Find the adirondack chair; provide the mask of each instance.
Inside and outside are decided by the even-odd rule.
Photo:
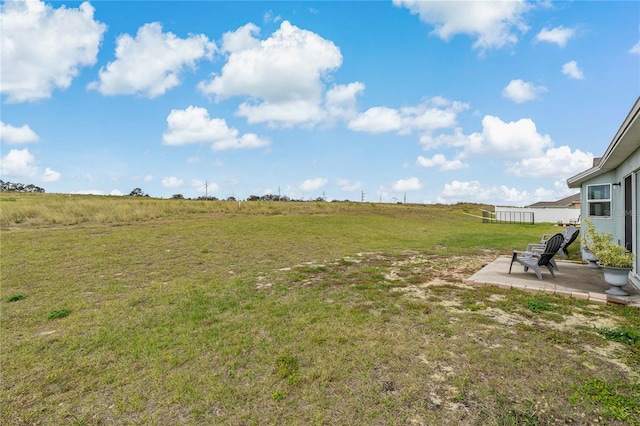
[[[524,266],[524,271],[527,272],[529,268],[533,269],[538,279],[542,280],[541,266],[546,266],[554,278],[554,267],[551,261],[560,248],[564,241],[564,237],[561,233],[557,233],[547,240],[542,252],[524,251],[520,251],[514,250],[509,270],[510,275],[514,261]]]
[[[569,253],[567,249],[569,245],[575,241],[579,235],[580,231],[574,226],[572,225],[565,228],[562,232],[564,239],[559,251],[562,256],[567,257]],[[543,234],[542,238],[540,243],[535,243],[527,245],[526,251],[530,252],[541,253],[544,251],[547,242],[550,237],[556,234]],[[551,259],[551,264],[554,269],[558,270],[558,266],[554,259]]]
[[[568,246],[576,240],[579,235],[579,230],[574,225],[570,225],[565,228],[562,232],[563,238],[564,236],[564,241],[560,248],[560,252],[563,256],[568,257],[568,249],[567,251]],[[540,244],[546,244],[547,239],[555,234],[543,234]]]

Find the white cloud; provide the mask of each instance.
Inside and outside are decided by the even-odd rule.
[[[109,195],[114,196],[122,196],[124,195],[121,191],[117,189],[113,189],[109,194]]]
[[[629,53],[636,54],[640,54],[640,41],[638,41],[629,51]]]
[[[117,39],[115,52],[116,60],[107,64],[106,68],[102,68],[99,72],[99,81],[88,84],[88,88],[97,90],[104,95],[131,94],[140,94],[152,98],[162,95],[168,90],[180,84],[179,74],[186,68],[194,69],[197,61],[203,58],[212,58],[216,45],[203,35],[192,35],[185,39],[181,39],[172,33],[163,33],[161,24],[156,22],[143,25],[139,28],[135,38],[127,34],[120,35]]]
[[[215,118],[211,119],[208,112],[205,108],[190,106],[183,110],[172,109],[166,120],[167,120],[168,128],[163,135],[163,142],[167,145],[183,145],[195,143],[210,142],[229,139],[235,139],[239,133],[237,129],[229,128],[224,119]]]
[[[42,182],[55,182],[59,180],[61,176],[62,175],[58,172],[53,170],[47,167],[41,178]]]
[[[210,118],[208,112],[205,108],[190,106],[184,110],[172,110],[167,118],[167,129],[163,135],[163,143],[167,145],[184,145],[198,143],[210,143],[213,150],[218,151],[233,149],[253,149],[269,145],[269,140],[250,133],[245,134],[240,136],[237,129],[228,127],[226,120],[218,118]]]
[[[446,41],[450,40],[455,34],[465,34],[477,39],[472,46],[482,51],[494,48],[500,48],[516,44],[518,40],[517,32],[523,32],[528,29],[521,16],[532,7],[522,0],[497,2],[465,1],[434,1],[412,0],[393,0],[394,5],[408,8],[412,14],[419,14],[420,20],[435,27],[432,33]]]
[[[441,97],[436,97],[415,107],[409,107],[401,108],[400,112],[403,118],[403,131],[408,132],[414,129],[421,131],[429,132],[437,129],[453,127],[457,122],[457,114],[469,108],[468,104],[456,101],[450,101]]]
[[[454,181],[444,185],[443,190],[439,194],[437,202],[445,203],[466,202],[473,202],[500,205],[525,206],[543,200],[551,201],[560,199],[572,195],[575,191],[568,188],[565,179],[557,179],[551,186],[538,188],[532,191],[520,190],[504,185],[485,185],[477,181],[466,181],[468,182]]]
[[[293,126],[299,124],[311,124],[324,120],[325,114],[321,106],[324,87],[323,78],[342,65],[342,56],[339,49],[331,42],[310,31],[304,30],[292,25],[287,21],[283,21],[278,29],[268,39],[260,41],[254,38],[255,28],[245,26],[238,29],[235,34],[228,34],[224,48],[229,51],[229,57],[220,74],[215,76],[209,81],[200,82],[198,86],[203,93],[214,95],[220,100],[235,96],[247,96],[252,100],[244,102],[238,110],[237,115],[246,117],[249,123],[267,122],[273,125]]]
[[[282,20],[282,17],[279,15],[273,15],[273,11],[269,10],[270,11],[267,11],[263,17],[263,21],[266,23],[274,22],[278,22]]]
[[[442,171],[450,171],[468,167],[468,163],[464,163],[459,160],[451,160],[449,161],[448,161],[440,167],[441,172]]]
[[[520,158],[541,156],[544,150],[553,146],[553,140],[547,135],[542,135],[538,133],[534,122],[529,118],[523,118],[514,122],[504,122],[498,117],[487,115],[482,120],[483,129],[482,134],[474,133],[468,137],[467,143],[463,155],[486,155],[494,157],[515,157]]]
[[[3,3],[0,18],[2,29],[0,33],[0,43],[2,54],[2,73],[0,73],[0,92],[8,95],[7,102],[16,103],[50,98],[54,89],[58,88],[67,89],[79,72],[80,68],[96,64],[98,49],[107,26],[93,19],[94,8],[86,1],[77,8],[60,7],[56,9],[39,1],[8,1]]]
[[[20,127],[15,127],[0,121],[0,139],[7,144],[23,144],[28,143],[35,142],[39,141],[39,136],[26,124]]]
[[[248,123],[254,124],[267,122],[270,127],[291,127],[295,125],[310,124],[314,124],[322,121],[325,117],[325,112],[315,100],[311,101],[308,99],[295,99],[275,102],[264,101],[260,102],[249,101],[241,103],[235,115],[246,117]]]
[[[532,195],[526,191],[520,191],[514,188],[511,188],[505,185],[495,186],[486,186],[477,181],[471,181],[465,182],[457,181],[453,181],[445,185],[438,198],[438,202],[449,203],[464,201],[471,202],[505,205],[527,205],[532,198]]]
[[[544,28],[535,36],[536,41],[542,41],[547,42],[554,43],[561,47],[566,47],[567,41],[575,35],[575,30],[570,28],[566,28],[562,26],[550,29]]]
[[[402,127],[402,119],[398,110],[385,107],[372,107],[349,122],[348,127],[350,130],[366,132],[376,134],[391,131],[399,131]]]
[[[565,63],[562,68],[562,73],[568,76],[573,79],[584,79],[584,75],[582,71],[578,66],[576,61],[572,59],[572,61]]]
[[[548,187],[542,188],[538,188],[533,192],[532,196],[526,204],[531,204],[535,202],[542,201],[552,201],[561,199],[572,195],[576,193],[576,190],[568,188],[567,184],[566,179],[559,179],[554,181],[552,185]]]
[[[308,179],[299,184],[299,189],[306,192],[307,191],[312,191],[317,190],[321,188],[327,184],[328,180],[325,178],[316,178],[312,179]]]
[[[389,197],[390,195],[386,188],[384,186],[380,186],[377,191],[377,196],[381,203],[384,199],[385,201],[389,200]]]
[[[447,160],[443,154],[436,154],[431,158],[420,156],[417,159],[416,164],[422,167],[430,168],[435,167],[442,171],[446,171],[455,170],[463,168],[468,167],[468,164],[464,163],[459,160]]]
[[[572,151],[570,147],[566,146],[548,149],[544,154],[538,157],[525,158],[516,162],[505,171],[513,176],[527,176],[541,178],[557,177],[562,177],[566,178],[588,169],[593,166],[593,153],[586,153],[579,150]]]
[[[428,134],[434,130],[453,127],[457,122],[457,114],[469,108],[468,104],[439,97],[435,97],[416,106],[397,109],[385,107],[373,107],[364,112],[359,114],[348,123],[348,129],[376,134],[395,130],[401,134],[408,134],[415,130]]]
[[[222,43],[222,51],[226,53],[239,52],[245,50],[259,48],[261,42],[253,36],[260,34],[260,29],[254,23],[249,23],[233,31],[227,32],[223,34]]]
[[[217,151],[244,149],[255,149],[269,145],[269,140],[261,137],[253,133],[247,133],[237,138],[217,141],[212,144],[212,150]]]
[[[174,177],[164,177],[161,182],[163,187],[166,188],[177,188],[182,186],[184,182],[183,179],[178,178]]]
[[[405,179],[401,179],[392,184],[392,189],[396,191],[410,191],[417,190],[421,189],[423,185],[417,177],[412,177]]]
[[[502,96],[511,100],[517,103],[521,103],[532,100],[538,97],[538,95],[547,91],[547,88],[543,86],[536,86],[531,83],[522,81],[520,78],[515,80],[511,80],[507,86],[502,90]]]
[[[211,182],[203,180],[193,179],[191,182],[191,186],[199,193],[211,195],[219,190],[219,186],[215,182]]]
[[[144,182],[151,182],[153,180],[153,176],[149,174],[147,175],[145,175],[143,179]]]
[[[464,134],[461,128],[455,128],[453,134],[439,134],[434,136],[430,133],[423,134],[420,138],[420,142],[425,150],[428,150],[440,147],[462,147],[466,146],[470,143],[470,139],[481,138],[481,135],[475,134],[470,136]]]
[[[356,100],[356,96],[363,92],[365,88],[365,84],[358,82],[354,82],[346,85],[335,85],[325,94],[325,106],[327,113],[330,118],[345,119],[352,119],[357,116]]]
[[[439,167],[443,170],[453,170],[469,166],[462,160],[472,157],[507,158],[515,158],[517,162],[512,162],[506,167],[514,173],[529,174],[526,170],[515,171],[517,167],[525,167],[532,170],[532,175],[551,173],[543,170],[544,163],[554,163],[551,167],[563,173],[567,172],[568,168],[576,173],[590,167],[592,155],[582,153],[578,150],[573,153],[564,151],[566,147],[554,149],[552,140],[549,135],[539,133],[534,122],[529,118],[524,118],[511,122],[504,122],[498,117],[487,115],[482,120],[483,132],[475,132],[469,135],[465,135],[460,128],[456,128],[453,134],[441,134],[435,137],[428,134],[422,135],[420,141],[426,151],[437,148],[457,148],[459,153],[453,161],[449,161],[441,154],[437,154],[430,158],[421,156],[417,159],[416,164],[425,167]],[[564,158],[564,164],[556,164],[554,156]]]
[[[340,187],[341,190],[347,192],[351,192],[356,191],[362,188],[362,183],[360,182],[353,182],[349,180],[340,178],[336,180],[336,184]]]
[[[30,178],[34,176],[38,173],[38,168],[35,164],[35,157],[30,153],[28,149],[24,149],[20,150],[12,148],[6,156],[2,157],[0,164],[1,173],[4,178],[8,176],[20,178]]]

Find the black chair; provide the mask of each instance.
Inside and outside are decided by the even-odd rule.
[[[553,270],[555,262],[553,262],[553,258],[560,249],[565,239],[562,233],[557,233],[547,240],[542,252],[526,251],[518,251],[514,250],[509,270],[509,275],[511,272],[513,263],[518,262],[524,266],[524,271],[527,272],[529,268],[533,269],[538,279],[542,281],[541,267],[545,265],[553,277],[555,277]]]
[[[563,229],[562,233],[564,240],[560,248],[560,252],[564,257],[568,257],[568,246],[576,240],[579,235],[580,231],[575,226],[571,225]],[[536,243],[528,244],[526,250],[528,252],[543,253],[547,242],[549,238],[556,234],[544,234],[542,238],[540,243]],[[552,267],[557,270],[559,269],[555,261],[552,258],[551,263]]]

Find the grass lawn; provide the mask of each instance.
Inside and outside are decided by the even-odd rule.
[[[479,205],[385,205],[362,203],[327,203],[229,202],[3,193],[0,202],[1,272],[0,423],[4,425],[75,424],[368,425],[508,425],[585,424],[640,425],[640,310],[489,287],[470,288],[460,282],[486,263],[558,229],[551,225],[488,225],[462,212],[477,213]],[[576,242],[571,257],[578,258]]]

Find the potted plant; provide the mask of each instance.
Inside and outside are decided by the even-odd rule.
[[[603,247],[607,243],[611,241],[613,237],[611,233],[600,233],[596,232],[592,222],[588,219],[584,219],[583,222],[587,225],[583,234],[581,246],[582,258],[588,262],[588,267],[593,268],[599,268],[598,259],[597,255],[595,253]]]
[[[594,253],[598,259],[598,263],[604,274],[604,280],[612,287],[604,292],[611,295],[624,296],[629,294],[620,288],[628,284],[628,275],[632,268],[635,255],[623,247],[610,240],[599,245]]]

